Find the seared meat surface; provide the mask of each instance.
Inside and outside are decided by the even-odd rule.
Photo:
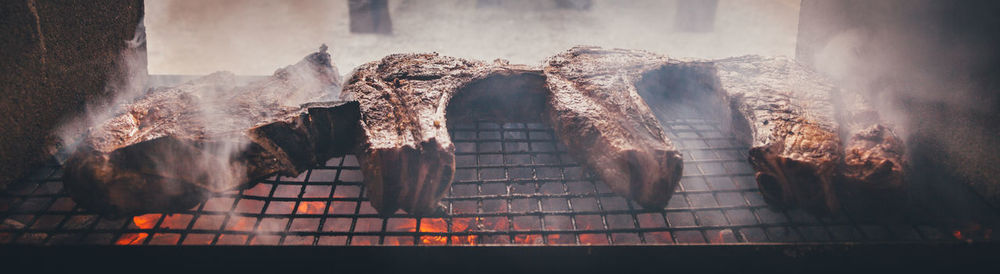
[[[713,65],[720,82],[719,89],[728,101],[732,115],[732,127],[738,137],[749,137],[750,150],[748,159],[756,171],[756,179],[763,196],[773,204],[783,206],[800,206],[814,212],[834,212],[840,209],[840,201],[837,197],[834,179],[843,154],[832,98],[834,87],[821,80],[817,74],[788,59],[747,56],[714,61]]]
[[[637,92],[636,85],[643,74],[659,67],[666,59],[646,52],[586,47],[577,47],[548,59],[545,70],[548,87],[552,94],[548,106],[548,118],[556,133],[572,155],[587,166],[616,193],[634,200],[645,208],[660,209],[666,206],[682,175],[682,154],[674,147],[651,110]]]
[[[868,194],[879,192],[897,194],[906,192],[903,183],[903,145],[890,126],[879,120],[877,112],[858,95],[839,90],[824,77],[789,59],[749,56],[712,60],[678,60],[639,51],[629,51],[635,54],[647,54],[646,60],[661,60],[658,68],[646,73],[639,85],[642,94],[655,94],[653,100],[670,100],[696,105],[706,114],[724,122],[736,138],[750,146],[748,161],[753,167],[759,188],[766,200],[773,205],[802,207],[814,213],[836,213],[846,201],[850,203],[875,199]]]
[[[417,216],[441,213],[440,201],[452,183],[455,170],[455,148],[447,129],[457,123],[487,119],[504,122],[547,122],[571,154],[614,191],[649,209],[661,209],[667,204],[682,175],[682,155],[669,140],[656,116],[642,96],[661,95],[666,99],[697,106],[724,122],[736,137],[750,146],[748,156],[764,199],[777,206],[799,206],[818,213],[835,213],[845,201],[896,199],[905,193],[903,143],[861,96],[834,88],[826,79],[789,59],[748,56],[715,60],[678,60],[645,51],[576,47],[547,59],[541,68],[510,64],[500,59],[491,63],[427,54],[395,54],[357,68],[343,88],[340,98],[351,102],[329,102],[340,88],[340,79],[326,52],[314,53],[297,64],[281,69],[268,79],[238,88],[231,73],[216,73],[179,86],[151,91],[90,131],[79,148],[66,163],[66,188],[79,204],[103,213],[128,214],[182,210],[195,205],[210,194],[246,187],[254,180],[275,174],[294,176],[328,158],[350,152],[357,154],[371,204],[380,214],[389,215],[401,209]]]
[[[662,129],[631,83],[637,80],[642,72],[631,67],[649,64],[648,60],[619,58],[615,54],[598,50],[574,49],[549,60],[543,69],[512,65],[502,62],[487,63],[440,56],[436,54],[396,54],[360,67],[346,84],[342,99],[359,100],[362,113],[362,140],[358,154],[372,206],[383,214],[390,214],[399,209],[418,215],[432,214],[440,208],[438,204],[451,183],[455,168],[454,149],[446,127],[456,122],[486,118],[501,121],[544,121],[553,124],[559,138],[577,159],[593,170],[617,192],[653,209],[665,206],[681,175],[681,156],[666,138]]]
[[[541,74],[538,70],[501,63],[487,63],[429,54],[394,54],[379,61],[366,64],[357,69],[345,86],[342,99],[359,101],[362,114],[360,145],[357,152],[371,205],[382,214],[392,214],[400,208],[411,214],[424,215],[436,213],[442,208],[438,203],[452,183],[455,167],[454,147],[446,127],[452,122],[486,117],[500,120],[521,118],[533,112],[538,115],[544,93],[541,89]]]
[[[175,87],[157,89],[122,107],[122,111],[90,129],[66,163],[66,188],[76,202],[88,208],[102,213],[122,215],[149,212],[164,212],[187,209],[204,200],[208,194],[246,187],[254,180],[275,174],[294,176],[321,161],[346,152],[352,143],[358,117],[357,104],[352,102],[309,103],[333,98],[340,87],[340,78],[327,53],[322,51],[310,55],[297,64],[281,69],[267,79],[241,87],[234,87],[235,76],[225,72],[215,73]]]
[[[905,157],[905,146],[901,138],[897,136],[893,125],[884,121],[873,105],[860,94],[842,89],[838,94],[838,117],[842,125],[841,135],[845,141],[845,150],[842,177],[843,185],[840,195],[856,204],[851,205],[869,212],[897,211],[905,205],[908,199],[907,192],[908,188],[904,177],[907,164]]]

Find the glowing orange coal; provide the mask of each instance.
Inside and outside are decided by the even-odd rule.
[[[542,235],[532,234],[519,234],[521,235],[516,235],[514,238],[514,243],[517,244],[539,244],[543,243],[541,236]]]
[[[256,223],[257,219],[252,217],[239,217],[233,216],[229,221],[227,230],[242,231],[253,231]]]
[[[423,218],[420,223],[419,232],[426,233],[448,233],[448,223],[444,219],[438,218]],[[448,236],[440,235],[422,235],[419,239],[421,245],[444,245],[448,243]],[[451,236],[451,244],[456,245],[475,245],[478,239],[478,235],[462,235],[460,236]],[[452,232],[463,232],[469,230],[471,219],[453,219],[451,224],[452,226]],[[417,232],[416,219],[411,219],[397,226],[394,230],[412,232]],[[402,241],[394,239],[386,239],[386,245],[400,245]]]
[[[295,211],[299,214],[322,214],[324,211],[325,203],[321,201],[311,201],[307,202],[301,202]]]
[[[992,228],[985,227],[978,223],[970,223],[952,231],[952,235],[955,239],[969,242],[981,240],[990,240],[992,236]]]
[[[579,235],[580,243],[588,245],[593,244],[604,244],[608,242],[606,235],[602,234],[587,233]],[[591,224],[586,224],[583,230],[591,230],[592,228]]]
[[[469,222],[479,222],[478,218],[474,221],[471,219],[452,219],[452,232],[462,232],[472,230],[469,228],[477,226],[475,225],[477,224]],[[476,244],[477,238],[479,236],[473,235],[464,235],[462,236],[452,236],[452,244],[459,245],[472,245]]]
[[[519,234],[514,236],[513,243],[516,244],[542,244],[543,242],[541,235],[535,234]],[[514,231],[523,230],[527,230],[526,228],[520,227],[516,221],[512,223]]]
[[[153,228],[158,220],[161,216],[161,214],[146,214],[144,215],[134,216],[132,220],[133,224],[138,228],[144,230]],[[122,235],[116,243],[118,245],[137,245],[142,244],[149,235],[148,233],[128,233]]]
[[[727,230],[721,230],[716,233],[712,234],[710,234],[709,238],[709,242],[712,243],[725,243],[726,241],[726,236],[731,234],[731,232]]]
[[[434,219],[423,219],[420,226],[420,232],[447,232],[447,223],[442,219],[432,218]],[[447,238],[444,236],[429,235],[431,236],[421,236],[420,239],[421,243],[427,245],[443,245],[447,243]]]

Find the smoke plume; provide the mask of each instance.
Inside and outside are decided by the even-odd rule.
[[[841,87],[861,92],[877,105],[883,118],[899,126],[907,141],[916,181],[935,187],[946,182],[965,182],[997,204],[1000,200],[1000,141],[996,134],[1000,128],[1000,98],[997,94],[1000,57],[996,50],[998,36],[990,28],[1000,22],[994,14],[1000,7],[996,1],[806,1],[802,4],[813,6],[799,29],[799,48],[810,48],[814,50],[800,52],[798,58],[813,64],[816,69],[834,79]],[[818,43],[800,38],[808,35],[822,36]],[[937,190],[932,196],[945,196]]]

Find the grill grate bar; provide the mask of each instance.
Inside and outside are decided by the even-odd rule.
[[[850,216],[816,217],[799,210],[784,210],[768,207],[758,192],[743,148],[724,133],[715,122],[693,119],[675,119],[664,124],[670,138],[685,154],[684,176],[669,205],[663,209],[645,209],[613,192],[570,157],[551,129],[542,124],[477,122],[459,125],[451,132],[457,148],[455,181],[442,201],[447,210],[442,216],[418,218],[399,211],[386,217],[377,214],[368,202],[355,156],[335,158],[295,178],[278,176],[264,180],[252,188],[216,195],[188,211],[120,219],[97,215],[74,205],[62,188],[60,166],[50,166],[18,188],[0,193],[0,243],[67,244],[214,245],[351,245],[630,244],[904,241],[955,241],[951,234],[956,225],[945,220],[909,219],[902,223],[871,223]]]

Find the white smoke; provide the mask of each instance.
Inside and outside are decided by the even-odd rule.
[[[984,70],[995,67],[996,58],[995,37],[984,37],[983,27],[993,21],[996,2],[984,1],[952,2],[944,1],[914,0],[910,1],[856,1],[836,2],[814,1],[833,8],[818,11],[827,19],[818,28],[844,28],[831,34],[824,44],[817,45],[813,56],[799,56],[811,60],[815,68],[835,80],[838,85],[862,93],[875,104],[882,118],[896,125],[897,133],[906,140],[909,155],[924,166],[914,166],[913,173],[928,174],[913,179],[936,185],[946,185],[945,181],[966,181],[997,202],[1000,168],[1000,140],[997,136],[995,118],[1000,107],[995,90],[988,86],[992,76],[982,74]]]
[[[70,153],[76,150],[78,143],[89,129],[109,119],[122,110],[122,106],[135,99],[145,93],[145,88],[148,80],[146,40],[146,33],[144,23],[145,18],[140,20],[136,28],[132,39],[121,42],[126,46],[114,60],[115,67],[108,74],[108,80],[106,84],[104,93],[112,97],[106,101],[89,102],[86,106],[84,115],[76,117],[71,117],[55,130],[55,135],[59,140],[58,146],[49,148],[49,153],[55,156],[60,163],[64,162]]]

